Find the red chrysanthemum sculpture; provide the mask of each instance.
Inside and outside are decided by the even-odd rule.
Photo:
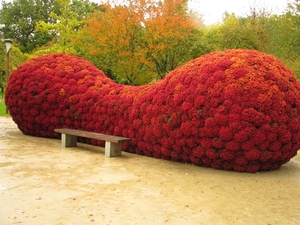
[[[55,128],[67,127],[121,136],[130,137],[133,141],[123,144],[123,150],[154,157],[192,163],[198,165],[218,169],[253,172],[277,169],[292,158],[300,147],[300,86],[293,73],[274,57],[256,51],[239,49],[211,53],[198,58],[171,72],[163,80],[147,85],[138,87],[121,85],[114,82],[89,62],[75,56],[64,54],[54,54],[36,58],[26,62],[11,74],[6,94],[6,103],[13,119],[24,134],[47,137],[60,137],[53,132]],[[101,145],[101,141],[91,140],[92,144]]]

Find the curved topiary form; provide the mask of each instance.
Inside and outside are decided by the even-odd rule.
[[[115,83],[89,62],[75,56],[64,54],[54,54],[36,58],[26,62],[13,72],[6,93],[6,103],[13,119],[24,134],[47,137],[60,137],[54,133],[54,128],[67,127],[121,136],[130,137],[133,141],[123,144],[123,150],[154,157],[192,163],[197,165],[219,169],[253,172],[276,169],[296,155],[300,145],[300,86],[292,72],[272,56],[255,51],[238,49],[219,52],[214,52],[191,61],[185,65],[169,73],[163,80],[143,86],[127,86]],[[91,140],[92,144],[101,145],[101,141]]]

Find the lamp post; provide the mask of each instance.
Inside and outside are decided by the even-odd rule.
[[[12,46],[12,40],[10,39],[4,39],[4,41],[6,48],[6,54],[7,58],[6,65],[6,85],[5,92],[8,84],[9,78],[9,52]],[[6,105],[6,114],[8,114],[8,109]]]

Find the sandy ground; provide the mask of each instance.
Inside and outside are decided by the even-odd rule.
[[[300,224],[300,155],[296,156],[279,170],[252,174],[222,171],[185,164],[151,158],[123,152],[121,157],[113,158],[105,158],[103,148],[82,144],[75,148],[61,149],[60,140],[33,137],[24,135],[19,131],[15,123],[8,117],[0,117],[0,225],[21,224],[33,225],[37,224],[50,225],[115,224],[119,225],[144,224],[193,224],[230,224],[265,225]]]

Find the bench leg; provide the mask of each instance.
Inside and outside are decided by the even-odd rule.
[[[121,144],[123,143],[114,143],[106,141],[105,144],[105,156],[108,157],[114,157],[121,156]]]
[[[62,134],[61,139],[61,143],[63,148],[70,147],[75,147],[77,143],[77,137],[72,135],[64,134]]]

